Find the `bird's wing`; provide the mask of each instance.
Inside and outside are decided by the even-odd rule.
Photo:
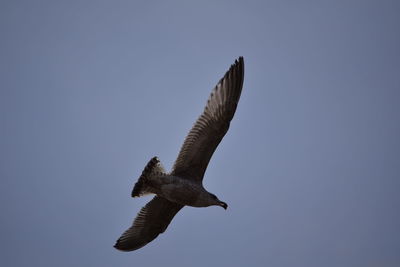
[[[212,91],[205,108],[202,114],[197,120],[187,136],[173,167],[171,174],[185,178],[198,181],[202,181],[206,169],[212,155],[220,142],[228,130],[231,121],[234,115],[241,94],[244,77],[244,64],[243,57],[240,57],[230,68]]]
[[[176,214],[183,206],[179,204],[171,202],[161,197],[156,196],[142,208],[136,217],[131,227],[123,233],[114,246],[116,249],[124,251],[132,251],[142,247],[156,238],[159,234],[164,232]]]

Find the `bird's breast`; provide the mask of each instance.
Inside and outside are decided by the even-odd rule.
[[[158,194],[159,195],[169,200],[183,205],[194,206],[199,196],[203,190],[202,186],[190,181],[183,178],[170,176],[160,186]]]

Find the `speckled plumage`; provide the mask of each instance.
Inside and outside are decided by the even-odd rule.
[[[213,89],[203,113],[197,120],[186,138],[170,174],[166,173],[158,158],[154,157],[149,161],[135,185],[132,192],[132,197],[138,197],[148,194],[155,194],[156,196],[140,210],[131,227],[123,233],[116,243],[114,247],[123,251],[132,251],[142,247],[156,238],[159,234],[164,232],[175,215],[183,206],[203,207],[218,205],[226,209],[228,205],[221,201],[214,195],[204,189],[202,182],[205,171],[212,155],[228,129],[235,112],[242,90],[244,75],[244,63],[243,58],[239,57]]]

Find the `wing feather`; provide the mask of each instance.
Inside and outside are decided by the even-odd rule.
[[[212,155],[229,128],[230,122],[234,115],[242,90],[244,75],[244,64],[243,57],[240,57],[230,68],[223,77],[217,84],[212,91],[203,112],[197,120],[187,136],[176,160],[171,174],[198,181],[202,181],[204,174]]]
[[[141,248],[156,238],[159,234],[164,232],[176,214],[183,206],[179,204],[171,202],[161,197],[156,196],[143,207],[137,215],[131,227],[123,233],[114,246],[117,249],[124,251],[132,251]]]

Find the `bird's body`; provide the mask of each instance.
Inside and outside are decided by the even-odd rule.
[[[167,173],[156,156],[149,161],[135,185],[132,192],[132,197],[138,197],[148,194],[156,194],[154,198],[141,209],[132,225],[117,241],[114,247],[123,251],[131,251],[142,247],[156,238],[159,234],[164,232],[175,215],[182,207],[187,206],[197,207],[220,206],[226,209],[228,205],[206,190],[202,184],[203,177],[210,159],[218,145],[228,130],[240,97],[244,78],[244,58],[240,57],[219,82],[211,93],[203,112],[194,125],[186,138],[171,172]]]
[[[223,205],[224,203],[220,201],[216,201],[215,196],[204,189],[202,183],[189,178],[180,177],[168,174],[158,170],[153,170],[155,171],[144,172],[135,185],[132,195],[134,197],[151,193],[175,203],[194,207],[205,207],[217,204]],[[154,157],[148,164],[148,166],[154,164],[155,161],[158,166],[162,166],[158,158]],[[144,189],[142,185],[142,181],[145,185]],[[155,169],[161,167],[156,167]]]
[[[215,204],[210,197],[210,193],[206,191],[201,183],[194,182],[180,177],[169,175],[164,175],[162,176],[155,176],[151,178],[150,183],[152,187],[150,192],[166,199],[172,202],[184,205],[195,207],[206,207]]]

